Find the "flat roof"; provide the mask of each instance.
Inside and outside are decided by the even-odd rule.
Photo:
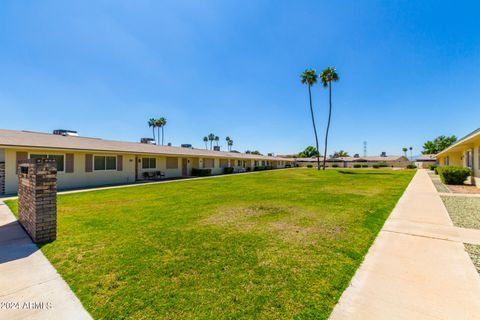
[[[56,135],[48,133],[25,131],[8,130],[0,129],[0,147],[11,147],[34,148],[55,149],[83,151],[106,152],[114,152],[140,154],[144,154],[178,156],[215,157],[240,159],[263,160],[289,161],[293,162],[294,160],[290,158],[286,158],[220,151],[198,149],[156,145],[137,142],[132,142],[107,140],[96,138]]]
[[[373,161],[379,162],[388,161],[397,161],[402,159],[403,158],[407,159],[403,156],[368,156],[364,157],[341,157],[333,158],[331,157],[327,158],[327,161],[332,162],[338,161],[339,162],[356,162],[356,161],[360,162]],[[316,158],[297,158],[295,159],[299,162],[307,162],[316,161]],[[324,157],[320,157],[321,159]]]
[[[460,139],[449,147],[442,151],[437,154],[436,155],[437,158],[440,155],[450,151],[454,151],[456,147],[457,147],[465,143],[467,143],[478,136],[480,136],[480,128],[478,128]]]

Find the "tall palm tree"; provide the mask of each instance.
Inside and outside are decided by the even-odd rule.
[[[318,76],[316,73],[317,72],[313,69],[307,69],[300,75],[301,79],[301,83],[304,84],[308,84],[309,102],[310,108],[312,121],[314,132],[316,144],[316,150],[319,150],[318,138],[316,128],[313,110],[312,103],[311,87],[317,82]],[[321,169],[320,168],[320,165],[319,154],[317,154],[317,170]]]
[[[406,158],[407,158],[407,154],[408,148],[404,147],[403,146],[402,151],[403,151]]]
[[[413,147],[410,146],[409,148],[410,152],[410,159],[412,162],[413,157],[412,153]]]
[[[229,142],[231,139],[228,135],[225,140],[226,140],[228,148],[228,151],[230,151],[230,146]]]
[[[148,126],[151,127],[152,127],[153,135],[153,139],[155,142],[155,133],[156,123],[156,119],[152,118],[150,118],[148,122]]]
[[[214,139],[215,141],[215,134],[211,133],[208,135],[208,139],[210,142],[210,150],[212,150],[213,144]]]
[[[229,151],[231,151],[233,145],[233,141],[231,138],[228,142]]]
[[[167,119],[163,117],[162,117],[158,119],[158,125],[161,129],[162,131],[161,140],[161,144],[164,145],[164,127],[167,123]]]
[[[323,163],[323,170],[325,170],[326,158],[328,141],[328,137],[331,119],[332,105],[332,82],[335,82],[339,80],[339,76],[336,72],[336,68],[328,67],[324,70],[323,70],[320,76],[322,84],[323,84],[324,88],[329,88],[329,113],[325,139],[325,147]]]
[[[206,135],[203,139],[203,140],[205,144],[206,150],[208,150],[208,146],[207,145],[208,141],[208,137]]]
[[[215,139],[214,139],[216,143],[217,148],[218,146],[219,140],[220,140],[219,136],[215,136]]]

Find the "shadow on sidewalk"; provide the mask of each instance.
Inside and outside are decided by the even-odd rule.
[[[29,256],[38,250],[39,250],[38,246],[32,242],[30,238],[22,227],[18,221],[13,221],[0,226],[0,264],[6,263],[12,261],[24,258]]]

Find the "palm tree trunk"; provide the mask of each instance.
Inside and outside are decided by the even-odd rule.
[[[162,147],[164,144],[164,126],[160,127],[162,128]]]
[[[154,142],[155,140],[155,127],[152,126],[153,138]]]
[[[332,103],[332,95],[331,82],[329,82],[329,113],[327,126],[325,140],[325,146],[323,164],[323,170],[325,170],[326,160],[327,150],[328,138],[330,123],[331,119]]]
[[[316,154],[317,160],[317,170],[321,170],[320,169],[319,150],[318,139],[315,122],[314,117],[313,109],[312,104],[311,90],[311,86],[309,84],[308,86],[309,96],[310,108],[312,120],[313,127],[315,136],[316,144],[317,156]]]
[[[160,142],[160,132],[159,131],[160,127],[157,127],[157,143],[159,146]]]

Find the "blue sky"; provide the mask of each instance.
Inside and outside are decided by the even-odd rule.
[[[257,149],[263,152],[292,153],[314,143],[308,104],[307,88],[299,83],[299,75],[307,66],[318,70],[335,65],[341,78],[334,86],[332,125],[329,151],[343,149],[353,153],[363,153],[363,141],[368,141],[368,153],[374,155],[384,152],[400,155],[402,146],[413,146],[416,155],[425,140],[442,134],[462,136],[480,126],[480,4],[475,1],[117,1],[91,1],[1,1],[0,7],[0,128],[48,131],[57,128],[77,129],[81,135],[132,141],[152,134],[146,123],[150,117],[166,116],[165,140],[174,144],[189,143],[202,148],[202,137],[209,133],[232,137],[238,150]],[[314,107],[321,141],[324,135],[328,106],[328,91],[319,86],[313,88]]]

